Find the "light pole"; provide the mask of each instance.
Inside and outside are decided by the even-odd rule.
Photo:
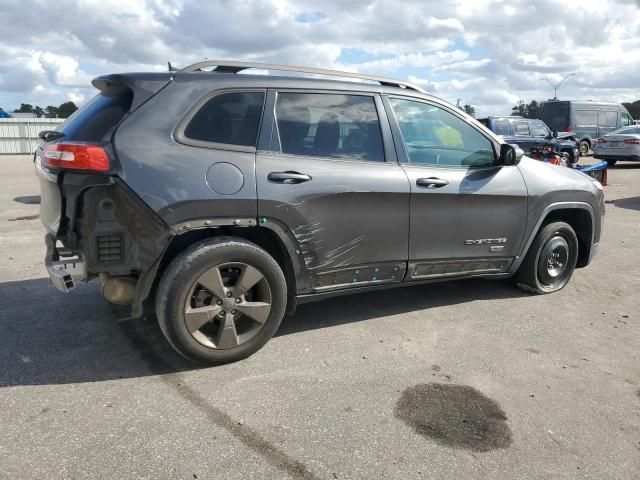
[[[547,81],[554,89],[554,100],[558,100],[557,96],[557,92],[562,83],[572,76],[573,76],[577,75],[574,73],[570,73],[572,74],[567,75],[561,80],[556,84],[552,82],[546,77],[542,77],[539,79]]]

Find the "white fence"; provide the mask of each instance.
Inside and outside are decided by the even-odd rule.
[[[30,154],[34,152],[40,140],[38,137],[39,132],[45,130],[55,130],[58,125],[64,121],[64,119],[52,118],[0,118],[0,154]]]

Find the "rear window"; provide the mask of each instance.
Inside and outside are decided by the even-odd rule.
[[[98,94],[83,107],[77,111],[64,122],[60,126],[57,130],[65,134],[65,140],[85,142],[98,142],[104,139],[122,119],[129,110],[132,100],[132,94],[124,95],[107,96],[102,94]]]
[[[570,105],[567,101],[562,103],[545,103],[542,112],[542,119],[547,126],[552,130],[557,131],[566,131],[570,125],[569,113],[570,109]]]
[[[227,93],[216,95],[205,103],[190,120],[184,131],[184,136],[190,139],[205,142],[252,147],[255,147],[261,118],[264,98],[264,92],[239,92],[235,93]]]

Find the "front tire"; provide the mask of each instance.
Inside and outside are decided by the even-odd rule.
[[[564,222],[554,222],[546,225],[539,231],[529,249],[515,277],[518,287],[531,293],[538,294],[546,294],[555,292],[563,288],[569,281],[575,269],[578,253],[578,242],[576,234],[570,225]]]
[[[256,245],[243,239],[228,237],[220,237],[199,242],[188,248],[173,260],[161,278],[156,297],[156,312],[160,328],[168,341],[176,351],[191,361],[207,364],[219,364],[237,361],[247,357],[259,350],[276,332],[285,313],[287,292],[286,283],[282,270],[271,256]]]

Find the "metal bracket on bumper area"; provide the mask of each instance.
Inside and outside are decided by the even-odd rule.
[[[59,254],[56,248],[56,241],[54,236],[49,234],[45,236],[45,242],[47,249],[45,260],[45,265],[48,272],[51,283],[61,292],[67,292],[75,287],[75,280],[86,280],[86,265],[84,261],[78,258],[73,258],[62,260],[59,259]]]

